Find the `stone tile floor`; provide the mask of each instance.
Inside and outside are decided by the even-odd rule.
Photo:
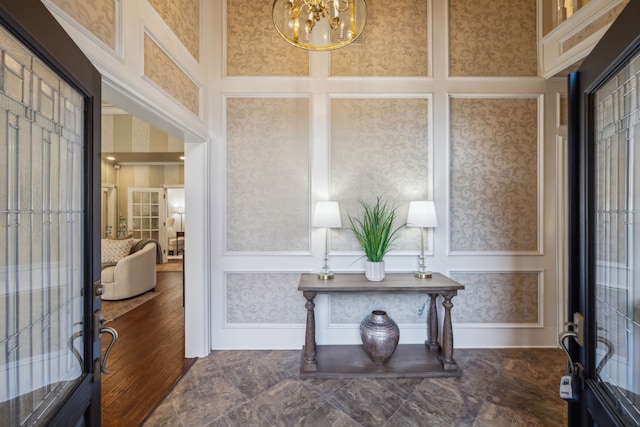
[[[456,349],[454,356],[464,375],[459,378],[395,379],[299,379],[300,351],[215,351],[205,358],[199,359],[144,425],[148,426],[234,426],[434,426],[567,426],[566,404],[558,396],[560,377],[565,373],[566,363],[562,350],[553,349]]]

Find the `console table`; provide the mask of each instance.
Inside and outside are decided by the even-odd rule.
[[[451,320],[452,298],[465,286],[439,273],[433,273],[432,278],[423,279],[415,278],[412,273],[388,273],[382,282],[370,282],[361,274],[336,274],[333,280],[319,280],[316,274],[302,274],[298,289],[306,300],[307,317],[305,342],[301,359],[300,376],[304,378],[354,378],[359,377],[380,378],[461,376],[462,372],[453,358],[453,332]],[[431,301],[427,321],[427,339],[424,344],[400,344],[389,362],[385,364],[378,364],[371,361],[366,354],[362,345],[316,345],[315,336],[315,328],[314,299],[317,293],[426,293]],[[443,297],[444,314],[442,344],[438,341],[438,318],[436,300],[439,295]]]

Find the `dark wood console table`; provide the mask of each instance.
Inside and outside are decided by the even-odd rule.
[[[306,378],[353,378],[358,377],[381,378],[461,376],[462,372],[453,358],[453,332],[451,320],[452,298],[465,286],[441,274],[433,273],[433,278],[423,279],[415,278],[412,273],[388,273],[383,282],[370,282],[361,274],[336,274],[333,280],[319,280],[316,274],[303,274],[298,288],[307,301],[305,306],[307,311],[305,344],[302,351],[300,376]],[[314,299],[317,293],[363,293],[361,292],[406,293],[426,293],[430,299],[430,307],[427,322],[427,339],[424,344],[399,344],[390,362],[384,364],[376,364],[367,357],[362,345],[316,345],[315,336],[315,328]],[[443,297],[444,314],[442,344],[438,341],[438,322],[436,300],[439,295]]]

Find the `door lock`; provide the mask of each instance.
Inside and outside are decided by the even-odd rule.
[[[562,399],[571,402],[577,402],[580,398],[582,388],[583,366],[579,363],[574,363],[565,343],[565,339],[571,337],[575,339],[577,338],[577,332],[573,331],[565,331],[559,335],[559,343],[566,354],[568,361],[568,373],[561,377],[559,394]]]
[[[102,296],[105,292],[106,288],[105,287],[101,282],[101,280],[96,280],[93,284],[94,294],[94,298],[96,298]]]

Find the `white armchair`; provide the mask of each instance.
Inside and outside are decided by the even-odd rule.
[[[139,250],[117,261],[116,265],[112,265],[102,268],[101,281],[105,288],[105,292],[101,297],[105,300],[117,300],[124,299],[139,295],[155,288],[156,286],[156,270],[157,250],[156,243],[150,242]],[[134,245],[140,240],[133,240]]]
[[[167,249],[169,255],[177,255],[184,250],[184,236],[178,236],[178,234],[173,227],[175,223],[175,218],[171,217],[166,219],[167,229]]]

